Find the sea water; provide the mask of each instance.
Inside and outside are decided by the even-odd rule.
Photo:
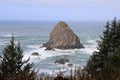
[[[30,58],[30,62],[33,63],[34,63],[34,69],[39,70],[39,72],[43,72],[50,73],[61,70],[67,71],[76,66],[82,67],[85,66],[90,57],[93,53],[95,51],[97,51],[97,41],[101,39],[100,38],[99,36],[102,36],[102,33],[104,29],[105,22],[101,21],[68,21],[66,22],[74,32],[76,34],[77,34],[80,39],[80,41],[84,46],[86,48],[80,49],[73,49],[65,50],[55,49],[55,51],[47,51],[46,52],[45,47],[41,47],[43,43],[46,43],[49,39],[49,35],[51,31],[58,22],[59,21],[0,21],[0,55],[2,55],[2,51],[7,44],[8,46],[10,39],[11,41],[11,35],[14,34],[15,39],[16,43],[19,42],[21,43],[21,46],[24,51],[24,60],[28,58]],[[66,65],[59,64],[55,64],[55,61],[61,59],[61,58],[65,58],[69,59],[69,63],[64,64]],[[36,56],[30,55],[34,52],[38,52],[40,56]],[[72,65],[74,66],[70,67],[66,64],[74,64]]]

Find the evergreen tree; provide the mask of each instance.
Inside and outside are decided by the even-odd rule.
[[[90,75],[92,79],[95,78],[97,79],[95,80],[117,80],[118,78],[120,79],[119,75],[120,77],[120,21],[117,21],[116,18],[111,22],[111,25],[108,21],[105,27],[106,29],[103,33],[103,37],[99,37],[101,38],[101,41],[99,41],[98,46],[98,52],[94,52],[92,56],[90,58],[87,64],[87,70]]]
[[[32,69],[33,64],[28,63],[29,59],[28,59],[24,61],[23,60],[23,51],[20,46],[20,43],[16,44],[15,43],[14,37],[12,35],[12,41],[11,39],[10,44],[5,47],[3,51],[3,57],[1,58],[0,69],[0,75],[3,80],[35,80],[36,74],[37,73],[33,70]]]

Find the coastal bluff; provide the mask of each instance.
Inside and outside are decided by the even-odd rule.
[[[84,48],[84,46],[80,43],[80,39],[79,38],[72,30],[65,22],[61,21],[53,28],[53,29],[50,34],[49,41],[44,44],[43,43],[43,47],[46,47],[46,50],[51,50],[55,48],[60,49],[73,49],[78,48],[76,49]]]

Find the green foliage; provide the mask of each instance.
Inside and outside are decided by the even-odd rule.
[[[87,64],[87,68],[88,72],[93,80],[93,78],[96,78],[96,80],[115,80],[119,78],[120,74],[120,21],[117,21],[116,18],[110,23],[108,21],[105,27],[106,29],[103,33],[103,37],[101,37],[101,41],[99,41],[98,46],[98,50],[99,50],[98,52],[94,52],[93,54],[90,58]]]
[[[14,37],[12,35],[12,41],[11,39],[10,44],[5,47],[3,51],[3,57],[1,58],[0,69],[0,75],[3,79],[4,80],[23,80],[21,79],[26,80],[35,80],[36,74],[34,70],[31,70],[33,65],[33,64],[28,63],[29,59],[23,61],[23,51],[20,46],[20,43],[16,44],[15,43]]]

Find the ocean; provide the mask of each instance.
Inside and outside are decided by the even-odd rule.
[[[0,21],[0,55],[2,55],[2,51],[7,44],[8,46],[10,39],[11,41],[11,35],[14,34],[15,40],[16,42],[20,42],[21,44],[21,46],[24,52],[24,58],[22,59],[26,59],[30,57],[30,63],[34,63],[33,69],[34,68],[35,70],[39,70],[40,73],[49,73],[51,74],[60,70],[62,71],[62,70],[66,72],[70,70],[72,67],[73,69],[76,67],[74,66],[81,67],[81,68],[86,65],[86,63],[95,50],[96,52],[97,50],[97,41],[100,40],[100,36],[102,36],[102,33],[104,29],[105,22],[101,21],[66,21],[66,22],[74,32],[75,33],[77,34],[80,39],[80,41],[84,46],[86,48],[82,49],[73,49],[65,50],[55,49],[55,51],[46,51],[44,47],[41,47],[43,43],[45,43],[48,41],[50,32],[58,22],[59,21]],[[55,61],[63,58],[65,58],[69,59],[69,63],[64,64],[66,65],[59,64],[55,64]],[[41,56],[36,56],[30,55],[34,52],[38,52],[40,55]],[[66,64],[73,64],[73,66],[71,67]]]

